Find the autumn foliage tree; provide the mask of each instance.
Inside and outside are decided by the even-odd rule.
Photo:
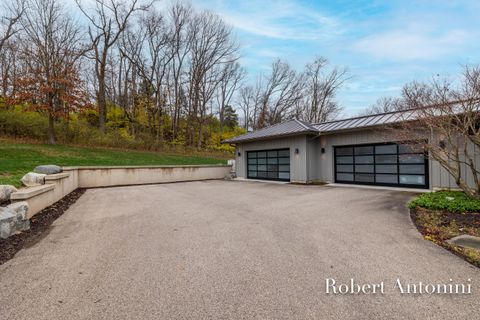
[[[25,104],[28,108],[45,114],[49,119],[48,131],[49,143],[56,143],[55,129],[54,124],[60,118],[68,117],[71,112],[77,112],[81,109],[89,106],[89,101],[81,79],[79,75],[79,60],[83,52],[80,43],[81,35],[79,30],[62,6],[56,0],[33,0],[20,21],[25,31],[26,40],[20,49],[21,69],[20,75],[16,79],[16,90],[9,98],[10,104]]]

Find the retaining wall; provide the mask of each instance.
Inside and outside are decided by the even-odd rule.
[[[231,166],[225,165],[186,165],[184,166],[132,166],[110,167],[101,166],[93,167],[63,167],[64,172],[46,176],[44,185],[21,189],[11,195],[11,202],[26,201],[29,205],[28,218],[30,218],[43,209],[51,205],[78,188],[86,188],[120,186],[150,184],[174,182],[207,180],[216,179],[222,179],[230,173]]]

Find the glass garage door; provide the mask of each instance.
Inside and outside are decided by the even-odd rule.
[[[277,149],[275,150],[249,151],[247,153],[248,168],[247,171],[248,172],[247,177],[253,179],[262,179],[286,181],[290,181],[290,149]]]
[[[398,144],[392,143],[390,144],[362,145],[335,147],[335,181],[341,183],[348,183],[378,185],[396,186],[420,188],[428,188],[429,184],[428,179],[428,158],[419,144]]]

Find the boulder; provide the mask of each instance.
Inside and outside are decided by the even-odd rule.
[[[21,180],[24,185],[28,187],[36,186],[45,184],[45,178],[46,174],[34,173],[35,172],[30,172],[23,176]]]
[[[10,200],[10,196],[12,193],[17,191],[17,190],[14,186],[8,185],[0,185],[0,203],[2,203]]]
[[[60,167],[56,165],[39,165],[41,166],[37,166],[34,170],[35,173],[45,174],[49,175],[51,174],[55,174],[63,172],[63,169]]]
[[[459,235],[447,241],[448,243],[464,247],[476,249],[480,249],[480,237],[473,236],[469,235]]]
[[[28,218],[28,212],[29,206],[27,202],[25,201],[19,201],[21,202],[16,202],[6,206],[6,209],[11,211],[14,212],[18,220],[27,220]]]
[[[0,207],[0,238],[5,239],[12,235],[16,233],[16,226],[17,218],[14,212],[11,211],[6,208]]]

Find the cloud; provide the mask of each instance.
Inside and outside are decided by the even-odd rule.
[[[340,29],[340,24],[334,17],[330,17],[315,10],[307,7],[293,0],[288,0],[272,2],[268,2],[249,0],[236,2],[235,6],[224,2],[204,0],[196,3],[203,7],[207,7],[220,14],[225,20],[228,23],[237,29],[255,35],[274,39],[289,40],[316,40],[329,37],[339,33]]]
[[[463,30],[448,30],[441,34],[437,32],[431,32],[414,28],[408,28],[406,29],[400,29],[369,35],[356,42],[352,47],[355,51],[367,54],[376,58],[391,60],[435,60],[453,54],[461,52],[465,47],[473,36],[471,33]]]

